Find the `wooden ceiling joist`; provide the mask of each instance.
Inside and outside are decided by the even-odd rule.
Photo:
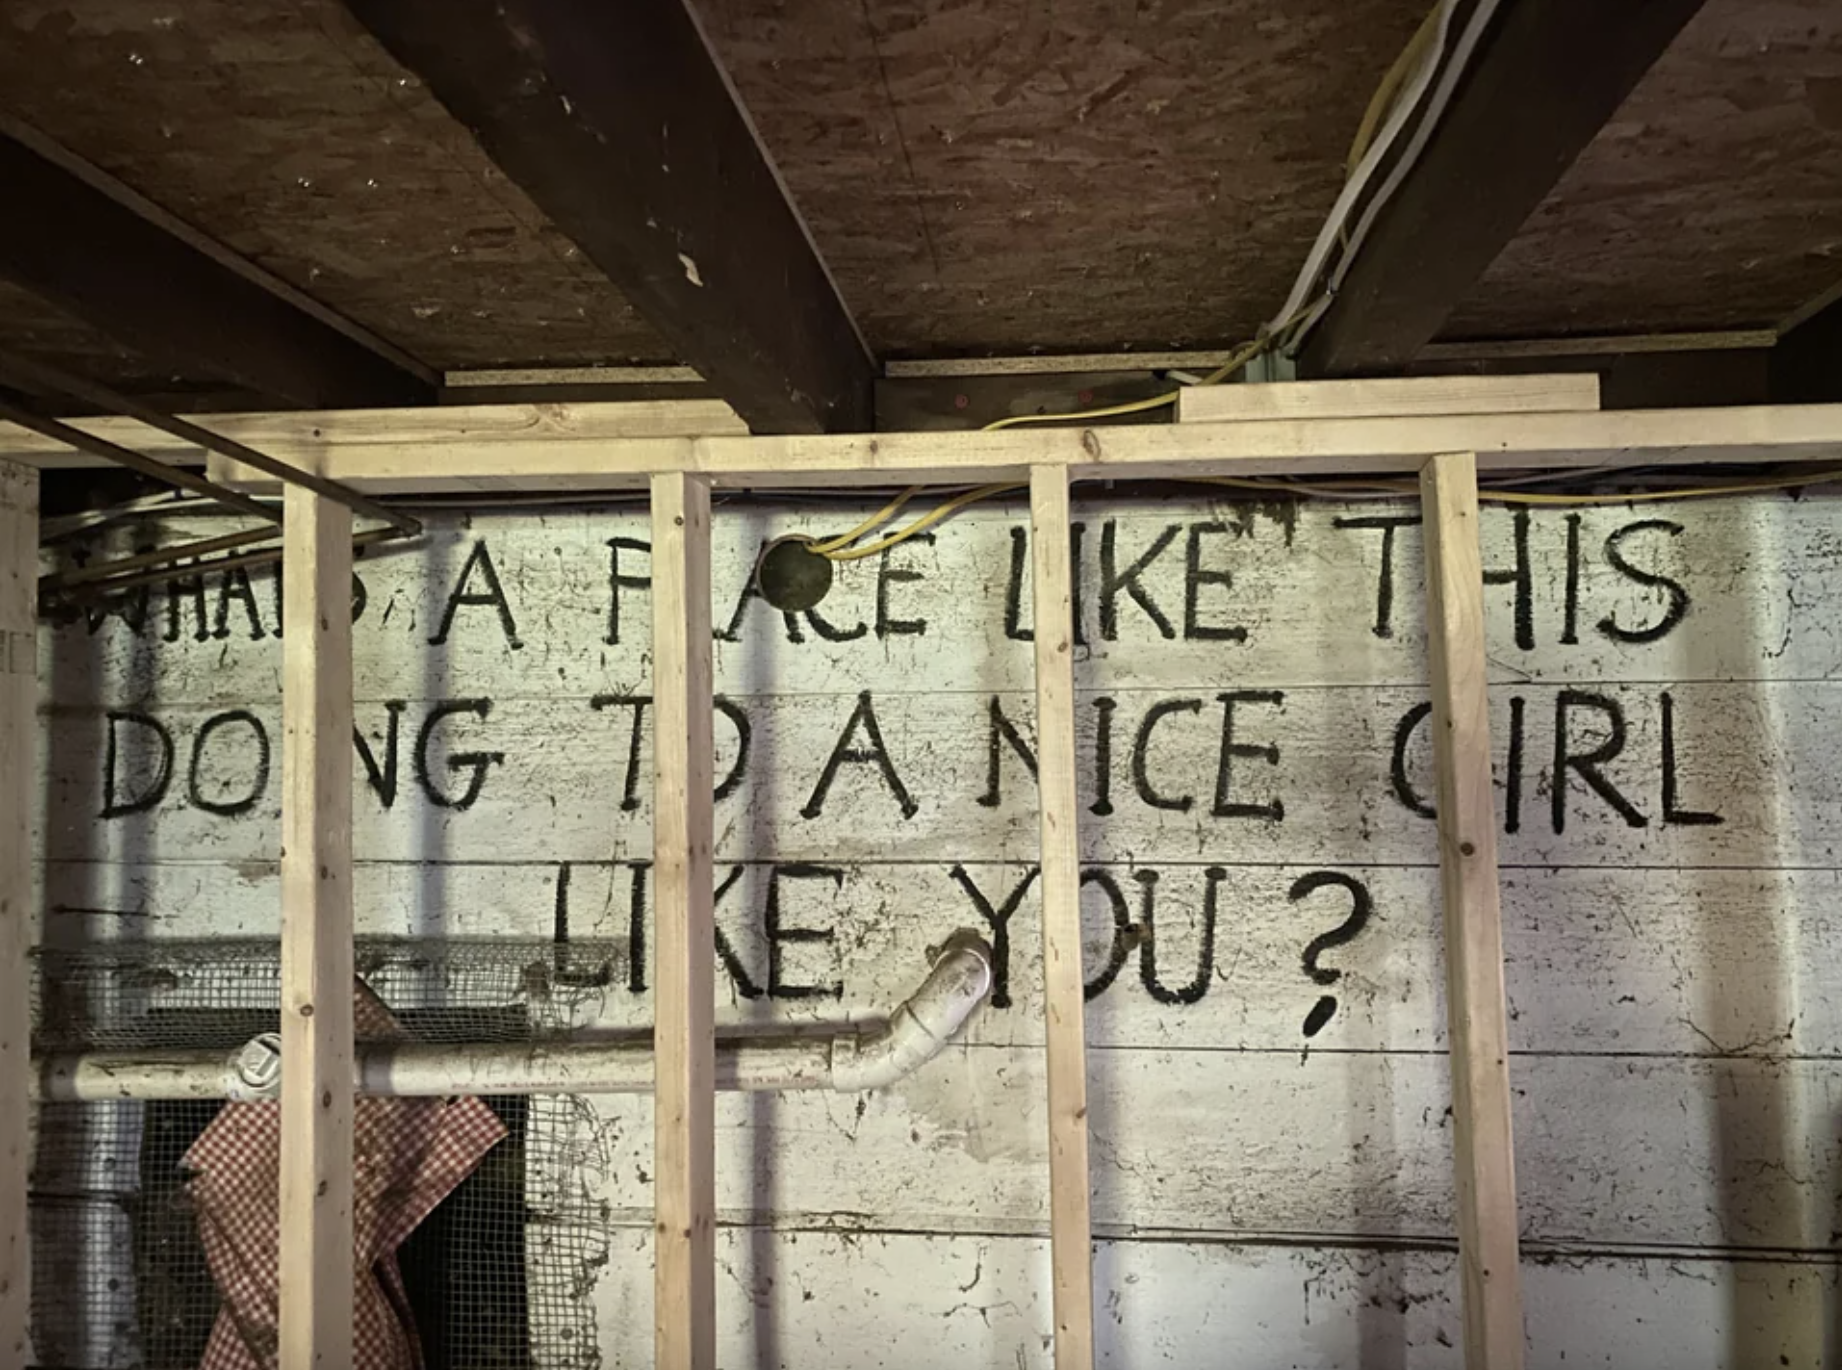
[[[1501,5],[1453,90],[1452,99],[1390,200],[1380,208],[1333,301],[1306,340],[1298,359],[1298,374],[1309,378],[1387,374],[1404,368],[1427,343],[1697,10],[1703,0],[1543,0]]]
[[[872,364],[866,348],[743,106],[684,0],[638,0],[614,6],[585,0],[348,0],[349,8],[476,136],[484,150],[758,432],[861,431],[871,426]]]
[[[219,245],[29,128],[0,116],[0,181],[8,190],[7,208],[0,215],[0,274],[160,364],[214,377],[269,397],[281,405],[312,408],[381,407],[435,402],[435,374]]]
[[[1842,287],[1838,287],[1784,331],[1770,353],[1770,394],[1775,403],[1833,403],[1842,401]]]

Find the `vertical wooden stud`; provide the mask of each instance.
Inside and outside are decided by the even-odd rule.
[[[283,1370],[332,1370],[353,1364],[354,1248],[352,1208],[353,1180],[352,643],[352,516],[346,508],[292,485],[284,495],[281,1022],[283,1051],[280,1199],[280,1365]]]
[[[1475,456],[1465,453],[1435,456],[1421,470],[1427,577],[1427,611],[1454,1120],[1454,1137],[1465,1333],[1465,1364],[1473,1370],[1521,1370],[1524,1356],[1505,992],[1496,840],[1497,820],[1492,788]]]
[[[1081,947],[1075,741],[1070,503],[1068,472],[1061,466],[1033,466],[1030,481],[1039,772],[1041,883],[1048,1089],[1054,1348],[1055,1370],[1088,1370],[1093,1365],[1091,1236],[1084,1025],[1084,982]]]
[[[27,1200],[30,1157],[28,1090],[30,1066],[28,956],[30,937],[31,858],[29,852],[36,694],[37,471],[0,461],[0,1363],[26,1365],[30,1284]]]
[[[712,641],[710,583],[710,492],[707,480],[671,472],[651,479],[654,736],[655,1026],[655,1364],[658,1370],[715,1370],[714,1154]]]

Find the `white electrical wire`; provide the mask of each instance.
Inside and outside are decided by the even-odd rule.
[[[1342,188],[1305,261],[1285,303],[1268,324],[1268,332],[1276,332],[1300,315],[1344,226],[1367,185],[1397,139],[1431,83],[1445,49],[1451,19],[1459,0],[1441,0],[1435,36],[1408,84],[1397,95],[1387,119]]]
[[[1294,351],[1334,300],[1380,212],[1397,191],[1422,154],[1426,144],[1452,98],[1476,48],[1499,5],[1500,0],[1481,0],[1461,33],[1425,111],[1396,165],[1366,207],[1328,280],[1323,295],[1303,317],[1291,335],[1290,344]],[[1436,63],[1443,41],[1443,28],[1439,42],[1429,55],[1427,70]]]

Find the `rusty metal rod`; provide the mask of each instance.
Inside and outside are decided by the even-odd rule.
[[[80,602],[92,600],[116,591],[184,577],[272,563],[282,560],[282,547],[277,545],[250,552],[192,563],[183,567],[165,566],[79,585],[69,597]],[[405,537],[394,526],[368,530],[353,536],[353,547],[360,547]],[[54,590],[60,587],[48,586],[44,589]]]
[[[377,503],[332,480],[294,466],[88,379],[0,350],[0,372],[35,387],[53,389],[140,422],[341,504],[361,516],[390,524],[407,537],[421,533],[421,522]]]
[[[234,490],[219,486],[194,472],[159,461],[56,420],[35,414],[0,393],[0,418],[137,472],[207,497],[236,510],[275,523],[281,522],[281,511]]]
[[[184,559],[228,550],[275,537],[273,527],[260,527],[181,544],[53,573],[41,578],[40,590],[56,590],[109,578],[114,575]]]

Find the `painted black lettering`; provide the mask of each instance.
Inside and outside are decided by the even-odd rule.
[[[1388,639],[1393,637],[1392,615],[1394,599],[1394,560],[1397,530],[1403,527],[1418,526],[1422,520],[1415,516],[1371,516],[1349,517],[1340,516],[1333,519],[1333,528],[1357,530],[1379,530],[1382,534],[1376,594],[1376,613],[1371,632],[1378,638]]]
[[[1664,637],[1684,620],[1691,600],[1683,585],[1671,577],[1634,566],[1624,555],[1624,544],[1629,537],[1642,532],[1659,531],[1674,539],[1684,532],[1682,525],[1664,519],[1646,519],[1624,525],[1608,536],[1604,545],[1604,555],[1608,563],[1623,576],[1641,585],[1664,590],[1669,602],[1661,618],[1645,628],[1626,629],[1619,626],[1611,613],[1598,621],[1598,630],[1608,638],[1622,643],[1639,644],[1654,642]]]
[[[1519,832],[1524,762],[1525,702],[1522,696],[1512,696],[1509,701],[1510,715],[1508,749],[1506,768],[1505,832],[1512,834]]]
[[[1118,521],[1109,518],[1102,526],[1099,597],[1100,635],[1104,641],[1116,641],[1118,637],[1118,597],[1123,590],[1151,620],[1164,639],[1175,639],[1176,632],[1171,623],[1143,586],[1140,578],[1168,548],[1181,530],[1181,525],[1173,523],[1165,526],[1142,554],[1122,570],[1118,569],[1117,535]]]
[[[220,576],[212,636],[219,640],[227,640],[232,634],[228,623],[231,601],[235,601],[242,606],[249,640],[258,642],[266,636],[255,594],[246,567],[232,567]]]
[[[834,944],[836,939],[835,928],[818,929],[786,926],[781,911],[781,881],[786,880],[830,881],[834,890],[841,890],[845,872],[840,868],[799,863],[775,866],[770,877],[764,922],[769,958],[768,993],[774,999],[842,998],[843,985],[840,980],[827,985],[791,983],[786,979],[782,948],[791,944]]]
[[[1582,517],[1579,513],[1568,513],[1565,517],[1567,532],[1567,544],[1564,598],[1563,629],[1560,641],[1563,645],[1575,645],[1578,641],[1577,632],[1581,562],[1580,532]]]
[[[591,709],[598,712],[608,708],[630,708],[632,711],[628,742],[628,754],[620,810],[628,812],[637,810],[641,803],[639,788],[642,779],[641,748],[645,734],[644,721],[646,711],[652,702],[651,695],[596,694],[589,701]]]
[[[875,714],[871,692],[866,690],[860,693],[856,707],[831,754],[809,799],[800,812],[808,821],[819,817],[840,765],[849,762],[855,764],[875,762],[887,787],[896,799],[904,820],[911,819],[918,810],[918,804],[910,797],[887,751]],[[861,728],[869,746],[857,748],[851,744]]]
[[[1235,758],[1264,760],[1270,766],[1278,766],[1281,752],[1276,744],[1259,745],[1237,742],[1235,738],[1235,709],[1238,704],[1259,704],[1283,709],[1284,693],[1277,691],[1234,691],[1217,695],[1223,707],[1222,727],[1213,811],[1215,817],[1256,818],[1274,822],[1283,821],[1284,804],[1277,798],[1265,803],[1236,802],[1230,799],[1232,762]]]
[[[430,768],[430,752],[436,729],[441,722],[455,715],[470,714],[483,721],[489,717],[493,705],[489,698],[443,700],[431,707],[419,732],[414,757],[415,775],[429,802],[443,808],[465,811],[477,801],[491,766],[504,764],[503,752],[476,752],[453,753],[446,757],[445,768],[455,773],[468,772],[468,778],[459,796],[438,786]]]
[[[1005,613],[1005,636],[1012,641],[1033,641],[1033,629],[1021,625],[1022,589],[1031,573],[1027,531],[1021,527],[1011,527],[1010,570],[1006,586]],[[1087,646],[1084,624],[1084,582],[1080,568],[1085,529],[1084,522],[1071,522],[1071,611],[1074,645]]]
[[[1157,1002],[1168,1005],[1195,1004],[1205,995],[1214,972],[1214,950],[1217,916],[1217,890],[1227,873],[1223,868],[1211,866],[1205,872],[1205,886],[1196,973],[1187,985],[1174,990],[1164,984],[1157,970],[1157,936],[1155,918],[1155,890],[1159,877],[1157,870],[1149,869],[1137,871],[1134,876],[1141,883],[1141,921],[1143,932],[1139,945],[1140,979],[1147,991]]]
[[[1005,636],[1014,641],[1033,641],[1033,631],[1021,625],[1022,588],[1030,571],[1027,533],[1025,528],[1014,526],[1009,529],[1010,537],[1010,568],[1006,586],[1005,609]]]
[[[1530,551],[1530,516],[1527,507],[1518,507],[1513,514],[1513,536],[1515,563],[1513,568],[1483,572],[1484,583],[1491,585],[1512,584],[1515,588],[1513,619],[1516,645],[1523,650],[1532,650],[1535,645],[1533,622],[1533,572]]]
[[[188,768],[187,787],[188,800],[193,806],[220,816],[237,816],[253,811],[266,789],[270,771],[270,742],[264,726],[251,712],[239,709],[213,715],[202,724],[193,740]],[[211,799],[204,796],[200,776],[201,764],[210,738],[221,729],[232,725],[241,725],[249,730],[255,763],[246,794],[236,799]]]
[[[1351,910],[1342,923],[1308,942],[1302,956],[1302,969],[1317,984],[1328,987],[1341,980],[1342,972],[1336,968],[1321,966],[1318,959],[1325,951],[1348,944],[1363,930],[1373,913],[1373,897],[1363,883],[1341,872],[1316,870],[1299,878],[1287,894],[1291,902],[1298,903],[1323,888],[1341,888],[1351,896]],[[1316,1002],[1305,1020],[1302,1031],[1306,1038],[1314,1037],[1333,1018],[1338,1006],[1335,996],[1325,995]]]
[[[621,566],[622,551],[645,554],[650,559],[651,547],[649,542],[623,537],[608,539],[607,545],[610,551],[609,568],[609,604],[606,630],[602,641],[608,645],[620,645],[622,622],[622,592],[629,590],[650,590],[650,577],[623,573]]]
[[[102,819],[118,818],[151,810],[164,800],[172,778],[176,749],[171,733],[161,721],[151,715],[136,711],[110,711],[106,716],[108,729],[104,766]],[[119,775],[121,752],[118,737],[118,726],[129,723],[151,733],[158,748],[159,763],[152,779],[135,794],[125,793],[125,786],[118,787],[125,778]]]
[[[378,797],[386,810],[392,809],[397,792],[400,719],[407,703],[402,700],[385,701],[388,718],[384,742],[385,760],[381,767],[374,752],[361,732],[354,725],[353,738],[356,752],[365,772],[367,782]]]
[[[643,994],[647,991],[646,970],[647,951],[646,934],[647,887],[650,862],[635,862],[630,865],[630,877],[628,959],[628,988],[632,994]]]
[[[80,613],[89,634],[93,636],[112,618],[118,618],[137,638],[146,630],[153,586],[145,584],[124,592],[108,594],[83,604]],[[59,623],[71,623],[79,616],[79,610],[73,606],[60,606],[52,611]],[[146,547],[136,547],[135,554],[153,550]]]
[[[923,582],[926,578],[921,570],[893,565],[890,558],[904,548],[912,549],[914,544],[921,544],[931,548],[937,544],[934,532],[924,531],[913,535],[902,543],[884,549],[879,558],[876,582],[875,634],[879,641],[895,636],[918,636],[926,634],[928,623],[925,618],[903,619],[894,617],[890,605],[890,588],[895,584]]]
[[[1107,870],[1097,867],[1083,870],[1079,882],[1081,887],[1092,885],[1100,889],[1106,897],[1111,915],[1112,931],[1107,963],[1093,980],[1084,983],[1084,1000],[1092,1000],[1110,988],[1128,959],[1131,948],[1143,931],[1132,924],[1127,901],[1117,882]]]
[[[739,997],[745,1000],[760,999],[766,992],[750,975],[720,926],[714,926],[715,954]],[[716,888],[713,899],[713,910],[720,907],[723,899],[738,882],[745,871],[746,866],[736,865]]]
[[[1034,753],[1002,710],[999,695],[993,694],[989,703],[988,752],[988,770],[986,791],[975,800],[979,805],[990,808],[998,807],[1001,801],[1000,786],[1002,755],[1006,743],[1020,759],[1033,779],[1039,773]]]
[[[1204,569],[1202,541],[1205,536],[1230,536],[1231,530],[1219,521],[1191,524],[1187,530],[1185,565],[1184,640],[1189,641],[1245,641],[1247,634],[1244,626],[1201,623],[1199,613],[1200,590],[1205,584],[1229,589],[1233,585],[1232,574],[1224,569]]]
[[[429,639],[430,645],[442,645],[447,641],[458,608],[462,606],[490,606],[495,608],[505,641],[514,649],[521,649],[523,644],[519,636],[513,612],[505,594],[485,539],[480,537],[475,542],[446,604],[437,633]],[[478,592],[468,589],[477,568],[486,588]]]
[[[727,624],[715,634],[719,640],[733,643],[741,641],[741,630],[751,604],[758,601],[766,604],[752,569],[759,560],[760,552],[765,550],[765,544],[757,552],[756,560],[744,580],[733,610]],[[781,616],[788,642],[802,646],[806,640],[799,624],[799,614],[781,610]],[[815,621],[814,626],[824,637],[835,631],[828,623],[825,630],[820,630]],[[861,631],[848,636],[862,636]]]
[[[1429,701],[1414,706],[1403,715],[1395,730],[1392,748],[1390,772],[1392,796],[1405,808],[1423,818],[1432,819],[1437,816],[1434,807],[1420,797],[1413,787],[1407,772],[1406,756],[1414,734],[1430,715],[1432,705]]]
[[[1012,1002],[1009,991],[1010,947],[1009,922],[1039,874],[1039,868],[1032,865],[1005,898],[1002,905],[996,907],[970,877],[963,865],[954,865],[949,875],[959,884],[985,922],[991,933],[993,984],[991,1007],[998,1009],[1010,1008]]]
[[[1710,826],[1723,824],[1724,818],[1714,812],[1687,810],[1680,807],[1679,778],[1676,751],[1674,703],[1672,695],[1666,691],[1661,693],[1662,807],[1664,824],[1678,826]]]
[[[1108,816],[1114,811],[1111,801],[1113,717],[1117,706],[1114,698],[1098,697],[1092,701],[1097,714],[1095,760],[1096,782],[1096,799],[1089,811],[1096,816]]]
[[[1153,788],[1148,773],[1148,754],[1154,730],[1163,719],[1176,713],[1199,713],[1203,702],[1199,699],[1160,700],[1148,709],[1137,731],[1131,757],[1131,776],[1135,791],[1141,801],[1150,808],[1187,813],[1194,805],[1194,797],[1187,794],[1174,797],[1162,795]]]
[[[718,695],[713,698],[714,711],[730,721],[737,734],[737,752],[728,774],[717,784],[713,796],[716,801],[725,800],[738,791],[746,779],[752,744],[752,728],[748,715],[742,707],[726,696]]]
[[[850,629],[840,629],[822,616],[818,609],[815,607],[804,611],[804,617],[817,635],[824,640],[834,642],[854,641],[865,637],[870,632],[869,625],[860,619],[859,623]]]
[[[192,637],[195,642],[209,641],[204,577],[200,574],[172,578],[164,584],[164,600],[166,612],[166,626],[162,641],[169,643],[178,641],[181,635],[186,601],[190,601],[194,623]]]
[[[631,813],[641,807],[640,787],[645,775],[641,764],[641,749],[646,733],[645,723],[646,713],[654,699],[649,695],[596,694],[589,700],[590,708],[598,712],[610,708],[627,708],[632,710],[628,733],[627,756],[620,809]],[[729,772],[716,786],[714,799],[726,799],[738,789],[745,778],[752,736],[749,719],[741,708],[725,696],[717,696],[713,701],[715,712],[728,719],[736,729],[738,740],[737,754]]]
[[[1647,818],[1605,778],[1598,768],[1615,758],[1623,749],[1626,739],[1626,721],[1621,704],[1611,696],[1566,688],[1557,693],[1555,709],[1551,801],[1553,833],[1560,835],[1565,829],[1568,787],[1567,772],[1571,769],[1632,827],[1647,827]],[[1573,752],[1570,733],[1573,714],[1583,710],[1596,711],[1604,721],[1608,736],[1590,751]]]

